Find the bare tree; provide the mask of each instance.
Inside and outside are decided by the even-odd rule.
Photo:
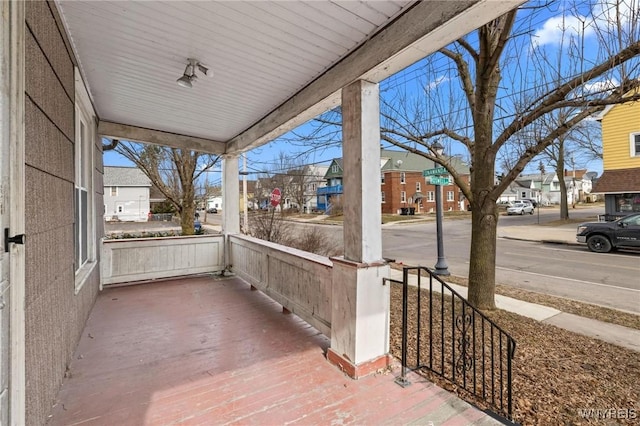
[[[193,223],[195,214],[195,193],[196,183],[202,174],[211,169],[218,160],[217,156],[193,151],[131,142],[120,142],[114,149],[135,164],[152,182],[175,208],[181,218],[182,235],[193,235],[195,231]]]
[[[284,152],[280,152],[276,160],[271,167],[260,174],[262,192],[268,191],[267,194],[274,188],[280,188],[283,202],[288,201],[285,207],[300,209],[305,205],[310,196],[307,187],[308,183],[316,179],[311,173],[310,167],[306,164],[307,156],[303,154],[288,154]],[[269,187],[265,189],[265,185]]]
[[[580,152],[582,161],[586,162],[594,160],[602,161],[603,157],[602,144],[602,132],[600,122],[594,119],[589,119],[582,122],[581,125],[576,128],[574,132],[575,151]]]
[[[639,56],[640,49],[638,0],[564,2],[560,17],[545,19],[554,2],[542,6],[528,5],[499,17],[427,58],[412,70],[413,78],[405,76],[402,84],[388,84],[382,89],[381,122],[381,140],[434,161],[445,167],[470,204],[472,212],[472,228],[469,276],[469,302],[482,309],[494,309],[496,244],[498,215],[497,200],[524,169],[531,160],[577,125],[612,104],[640,100]],[[450,156],[461,150],[470,163],[470,184],[463,180],[450,163]],[[328,129],[326,136],[338,135],[339,111],[335,110],[322,117],[317,124]],[[538,122],[556,111],[571,111],[544,132]],[[496,161],[511,158],[502,180],[495,179]],[[440,156],[430,147],[442,137],[448,153]],[[320,131],[316,129],[312,138],[318,140]],[[596,43],[597,49],[584,49]]]

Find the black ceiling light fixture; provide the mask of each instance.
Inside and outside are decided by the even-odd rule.
[[[189,58],[184,72],[182,77],[177,80],[178,85],[182,87],[189,88],[193,87],[193,83],[197,80],[196,70],[198,70],[206,76],[209,77],[213,77],[213,71],[206,66],[200,63],[197,59]]]

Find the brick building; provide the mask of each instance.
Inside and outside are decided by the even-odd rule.
[[[381,194],[381,210],[383,214],[400,214],[403,208],[412,209],[416,213],[435,212],[435,186],[428,183],[429,178],[423,177],[423,171],[434,167],[432,162],[421,156],[403,151],[381,150],[381,161],[380,188]],[[333,159],[325,177],[328,186],[318,191],[318,205],[330,211],[331,200],[339,200],[342,193],[343,164],[341,159]],[[443,211],[458,211],[466,209],[466,203],[462,194],[458,187],[454,184],[443,186]],[[469,167],[460,159],[454,156],[451,160],[455,168],[468,183],[469,177]]]
[[[433,162],[419,155],[402,151],[381,150],[381,187],[382,213],[389,214],[395,214],[400,213],[402,208],[413,208],[416,214],[426,212],[435,212],[435,185],[428,184],[429,178],[423,177],[423,171],[434,167]],[[466,208],[463,195],[458,187],[454,184],[443,186],[443,211],[460,211]],[[451,159],[455,168],[468,183],[469,170],[467,165],[463,163],[461,159],[455,157]]]

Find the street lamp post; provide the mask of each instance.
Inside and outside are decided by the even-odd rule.
[[[540,178],[539,203],[537,207],[537,219],[538,217],[537,223],[540,224],[540,209],[542,205],[543,190],[544,176],[545,169],[544,166],[540,160],[539,164]]]
[[[436,218],[437,248],[437,261],[435,265],[435,274],[446,276],[450,275],[444,253],[442,224],[443,216],[442,193],[442,185],[435,185]],[[433,153],[437,156],[441,156],[444,151],[444,147],[439,142],[435,142],[431,147]],[[434,160],[434,169],[437,165]]]

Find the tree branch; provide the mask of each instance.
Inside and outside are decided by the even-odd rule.
[[[475,110],[475,90],[471,78],[471,74],[467,64],[461,54],[457,53],[445,48],[443,48],[438,51],[455,62],[458,72],[458,74],[465,94],[471,110]]]
[[[575,115],[569,120],[560,124],[551,132],[543,138],[538,140],[536,145],[529,147],[520,157],[514,166],[503,178],[501,183],[495,186],[492,192],[497,197],[506,190],[511,182],[515,180],[533,158],[542,152],[557,139],[565,134],[575,126],[586,118],[590,116],[594,113],[593,109],[587,108]]]
[[[461,38],[455,41],[457,43],[468,52],[473,59],[475,63],[478,63],[479,58],[479,54],[464,38]]]
[[[498,64],[503,52],[515,21],[517,10],[517,8],[494,20],[491,24],[495,24],[493,28],[495,30],[499,30],[500,32],[495,45],[491,46],[491,55],[484,68],[486,70],[493,70]]]
[[[546,113],[558,108],[563,107],[561,103],[569,93],[589,81],[600,76],[615,66],[621,64],[634,57],[640,54],[640,42],[636,42],[600,64],[560,85],[551,91],[540,97],[531,103],[529,108],[525,109],[534,108],[527,113],[521,116],[506,127],[496,140],[492,148],[496,153],[502,145],[513,135],[527,126]],[[583,101],[582,105],[590,105],[599,102],[599,105],[606,105],[614,103],[616,99],[620,98],[628,91],[640,87],[640,80],[635,80],[624,84],[623,82],[614,93],[615,96],[611,95],[607,97],[608,101],[603,103],[601,100],[587,101]]]

